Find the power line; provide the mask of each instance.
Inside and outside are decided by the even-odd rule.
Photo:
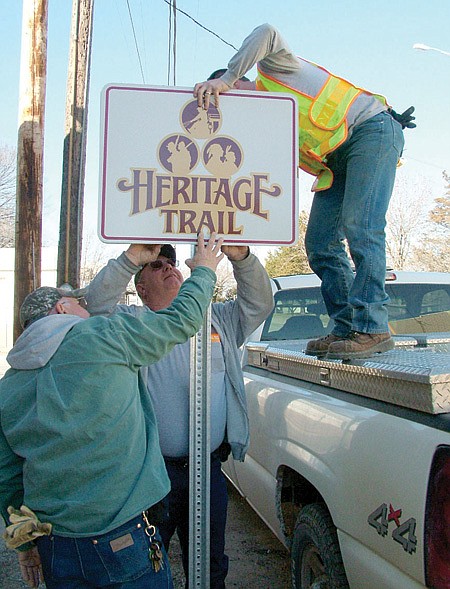
[[[176,12],[177,8],[176,4],[176,0],[172,0],[173,20],[173,28],[174,32],[173,41],[173,83],[175,87],[176,85],[176,52],[177,32],[177,22],[176,18],[177,18]]]
[[[445,169],[445,166],[442,166],[434,163],[428,162],[409,156],[407,155],[409,154],[405,153],[405,160],[410,160],[415,161],[422,164],[437,168],[443,170]]]
[[[145,85],[145,79],[142,64],[141,58],[137,41],[135,29],[130,7],[129,0],[127,0],[127,5],[131,24],[133,33],[134,40],[138,58],[140,68],[143,82]]]
[[[169,0],[169,21],[168,25],[169,29],[168,48],[168,62],[167,81],[167,85],[170,85],[170,75],[172,70],[173,76],[173,85],[176,86],[176,53],[177,31],[176,11],[177,9],[176,4],[176,0]],[[172,60],[171,47],[173,52],[173,68],[172,65]],[[173,42],[172,39],[172,29],[173,31]]]
[[[169,87],[170,83],[171,61],[171,53],[172,31],[172,18],[171,1],[170,3],[168,2],[169,6],[168,21],[168,59],[167,80],[167,84]]]
[[[171,0],[164,0],[164,2],[170,6],[173,6],[173,9],[179,12],[180,12],[190,19],[196,24],[200,27],[219,39],[220,40],[227,45],[238,51],[238,48],[237,48],[232,44],[228,42],[221,37],[216,33],[203,25],[186,12],[178,8],[172,4]]]
[[[168,60],[168,78],[167,83],[170,84],[171,56],[171,47],[172,45],[173,57],[173,82],[175,86],[176,50],[176,12],[179,12],[191,20],[198,26],[211,34],[236,51],[238,50],[234,45],[228,42],[215,32],[203,25],[189,14],[176,6],[176,0],[163,0],[169,7],[169,37]],[[143,83],[145,83],[145,78],[138,43],[133,19],[129,2],[129,0],[126,0],[130,20],[133,34],[134,41],[139,63]],[[173,43],[172,40],[172,21],[173,23]]]

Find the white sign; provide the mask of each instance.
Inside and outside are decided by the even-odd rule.
[[[297,105],[294,97],[287,94],[231,91],[220,96],[220,108],[211,105],[207,111],[197,106],[191,89],[147,86],[109,85],[102,91],[102,105],[99,234],[101,240],[108,243],[196,242],[198,232],[203,227],[224,237],[226,243],[244,244],[293,245],[298,235],[297,187],[298,125]]]

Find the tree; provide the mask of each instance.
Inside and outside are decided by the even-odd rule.
[[[218,267],[216,273],[217,279],[212,299],[213,302],[223,302],[234,299],[236,297],[237,287],[236,281],[234,277],[232,266],[228,259],[224,259]]]
[[[440,227],[447,230],[450,229],[450,176],[445,170],[442,175],[447,183],[446,190],[444,196],[436,198],[434,202],[436,203],[435,207],[431,210],[430,214],[430,218],[431,222],[436,224]]]
[[[399,175],[396,182],[387,215],[386,238],[386,252],[388,265],[397,270],[411,269],[414,264],[414,248],[420,238],[424,228],[424,218],[426,214],[426,204],[430,199],[430,192],[425,182],[415,179],[414,181]]]
[[[5,145],[0,147],[0,247],[14,247],[15,233],[15,207],[16,185],[16,150]]]
[[[286,247],[279,247],[273,252],[269,253],[265,265],[266,270],[271,277],[286,275],[304,274],[312,272],[308,262],[304,243],[307,224],[308,222],[308,215],[305,211],[301,211],[299,219],[299,239],[297,245]]]
[[[450,265],[450,177],[444,170],[443,177],[447,183],[444,196],[434,199],[435,205],[429,213],[429,222],[427,227],[427,231],[422,241],[415,251],[416,268],[425,271],[433,271],[448,272]]]
[[[95,233],[91,232],[84,236],[83,241],[83,248],[80,275],[80,286],[84,287],[89,284],[101,269],[105,266],[109,259],[117,256],[123,248],[120,244],[116,245],[106,244],[100,241]]]

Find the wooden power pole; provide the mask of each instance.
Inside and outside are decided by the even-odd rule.
[[[44,115],[45,109],[47,42],[48,0],[23,0],[22,40],[21,57],[18,140],[17,157],[17,174],[15,252],[14,323],[14,340],[22,333],[19,318],[19,310],[25,296],[40,285],[41,277],[42,214],[43,182]]]
[[[73,0],[71,39],[67,86],[65,134],[63,154],[63,165],[59,240],[57,274],[57,284],[69,283],[73,287],[80,287],[80,271],[83,221],[84,184],[89,83],[89,78],[94,0]]]

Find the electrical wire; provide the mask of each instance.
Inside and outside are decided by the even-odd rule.
[[[429,162],[426,162],[407,155],[407,153],[405,153],[405,159],[406,161],[410,160],[415,161],[422,164],[437,168],[442,170],[445,169],[445,166],[441,166],[441,165]]]
[[[171,61],[171,54],[172,32],[172,0],[169,1],[171,2],[168,2],[169,6],[169,12],[168,16],[169,20],[168,25],[168,61],[167,80],[167,84],[169,87],[170,83]]]
[[[220,40],[227,45],[238,51],[238,49],[232,44],[228,42],[221,37],[216,33],[203,25],[186,12],[178,8],[172,4],[172,0],[162,0],[167,4],[175,10],[181,13],[187,17],[200,27],[219,39]],[[173,2],[176,4],[176,1]]]
[[[176,56],[177,28],[176,17],[178,11],[191,20],[198,26],[217,38],[225,44],[237,51],[238,49],[232,44],[228,42],[215,32],[203,25],[189,14],[177,7],[176,0],[163,0],[169,7],[169,21],[168,26],[169,30],[168,51],[168,61],[167,84],[170,85],[171,71],[172,73],[173,85],[176,85]],[[133,18],[131,11],[129,0],[126,1],[130,20],[137,54],[143,83],[145,83],[145,78],[137,38]],[[172,63],[172,54],[173,56],[173,66]]]
[[[141,58],[138,45],[133,19],[129,2],[129,0],[126,0],[131,24],[132,28],[133,35],[139,63],[141,73],[143,82],[145,85],[145,79],[142,64]]]
[[[173,85],[176,86],[176,52],[177,32],[177,25],[176,16],[177,18],[176,11],[177,11],[176,0],[172,0],[173,23],[173,28],[174,32],[173,37]]]

